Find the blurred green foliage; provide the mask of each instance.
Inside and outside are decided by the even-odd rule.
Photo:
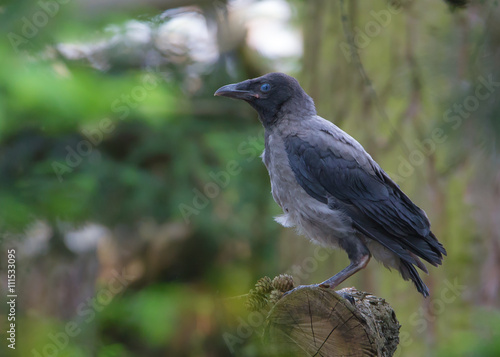
[[[259,156],[264,147],[263,132],[254,112],[244,104],[211,97],[218,86],[261,74],[281,62],[264,58],[247,45],[244,38],[228,40],[235,28],[225,29],[226,2],[194,1],[222,51],[215,62],[201,65],[174,46],[159,54],[157,47],[115,46],[108,51],[72,59],[61,51],[59,44],[76,44],[83,53],[86,45],[117,39],[108,26],[116,26],[121,34],[129,20],[143,21],[153,28],[183,13],[158,17],[170,3],[60,3],[55,14],[28,39],[22,26],[42,10],[39,3],[9,0],[0,6],[0,27],[5,34],[15,33],[27,40],[13,47],[12,37],[2,36],[0,47],[0,232],[4,245],[18,247],[19,307],[18,356],[51,355],[52,339],[74,321],[81,331],[56,350],[59,356],[259,356],[261,325],[244,330],[251,318],[243,309],[244,295],[261,276],[306,271],[301,283],[323,281],[348,263],[342,251],[317,260],[317,268],[307,272],[306,258],[318,256],[313,245],[271,220],[280,211],[270,196],[269,179]],[[498,8],[488,2],[474,5],[482,24],[474,26],[473,13],[450,13],[444,4],[436,5],[429,1],[407,5],[359,53],[390,122],[381,115],[365,81],[338,46],[345,40],[337,2],[293,2],[290,22],[304,33],[304,58],[285,61],[303,64],[296,74],[317,103],[319,114],[332,120],[361,141],[388,172],[402,177],[401,186],[426,210],[449,254],[442,268],[430,270],[431,298],[423,302],[411,285],[374,263],[347,283],[388,298],[402,323],[400,356],[500,356],[498,302],[484,292],[498,281],[498,258],[492,255],[500,237],[495,229],[498,191],[492,189],[499,165],[494,144],[499,134],[497,92],[455,131],[443,123],[443,112],[472,95],[479,76],[498,75],[495,52],[500,36],[494,21],[485,19],[488,11],[498,14]],[[136,278],[110,300],[98,306],[89,322],[78,311],[78,305],[100,294],[111,271],[135,271]],[[447,137],[408,177],[401,176],[401,159],[439,127]],[[109,230],[90,251],[72,250],[64,235],[96,223]],[[360,28],[389,6],[384,0],[368,5],[355,0],[348,5],[352,22]],[[34,222],[46,222],[51,232],[46,247],[30,249],[41,233],[33,228]],[[109,60],[110,67],[96,69],[99,55]],[[159,55],[159,64],[136,60]],[[492,56],[478,56],[483,49]]]

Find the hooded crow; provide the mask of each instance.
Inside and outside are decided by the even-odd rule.
[[[276,217],[276,221],[286,227],[295,227],[314,242],[327,247],[339,247],[346,251],[350,261],[347,267],[318,286],[333,289],[349,277],[365,267],[372,256],[387,267],[397,269],[404,279],[413,281],[418,291],[425,297],[429,295],[429,290],[420,277],[415,267],[429,273],[420,258],[435,266],[441,264],[446,251],[430,229],[430,223],[424,211],[415,205],[371,157],[358,142],[331,122],[317,115],[314,103],[294,78],[282,73],[270,73],[263,76],[219,88],[214,95],[244,100],[256,110],[265,129],[265,148],[262,158],[269,173],[273,198],[283,210],[283,215]]]

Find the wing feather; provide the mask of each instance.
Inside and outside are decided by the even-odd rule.
[[[409,252],[411,252],[434,265],[441,264],[442,255],[447,253],[430,230],[430,224],[424,212],[412,202],[359,145],[354,145],[346,139],[341,141],[326,130],[322,130],[320,134],[312,140],[306,140],[298,135],[290,135],[285,138],[285,146],[291,167],[298,182],[307,193],[319,201],[328,204],[333,208],[340,209],[353,219],[355,226],[366,235],[382,244],[411,264],[419,265]]]

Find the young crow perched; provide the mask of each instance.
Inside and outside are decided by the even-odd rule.
[[[256,110],[265,129],[265,150],[262,157],[270,176],[273,198],[285,212],[275,220],[286,227],[294,227],[315,242],[325,246],[340,247],[346,251],[351,263],[344,269],[319,285],[326,288],[334,288],[346,279],[366,266],[372,255],[387,267],[397,269],[405,280],[411,279],[425,298],[430,292],[417,273],[415,266],[428,273],[420,258],[435,266],[440,265],[446,251],[431,231],[429,221],[424,211],[415,205],[379,166],[356,140],[330,122],[317,115],[313,101],[303,90],[296,79],[281,73],[270,73],[263,76],[219,88],[213,95],[245,100]]]

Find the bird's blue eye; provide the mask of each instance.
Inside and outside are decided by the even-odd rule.
[[[271,87],[270,84],[266,83],[264,84],[260,87],[261,92],[262,91],[263,92],[267,92],[269,91]]]

